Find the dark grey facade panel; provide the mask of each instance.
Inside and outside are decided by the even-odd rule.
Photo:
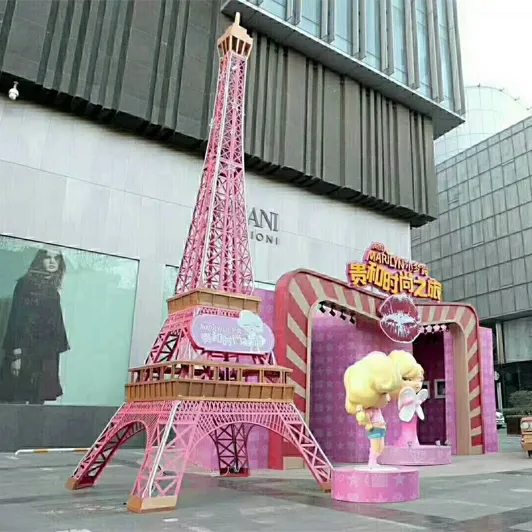
[[[359,58],[360,33],[361,33],[363,29],[360,25],[360,11],[359,4],[360,0],[352,0],[351,21],[351,41],[352,45],[351,50],[351,55],[355,57]]]
[[[405,26],[407,69],[408,86],[415,89],[419,88],[419,65],[417,41],[417,30],[415,13],[416,9],[415,3],[410,0],[405,0]]]
[[[22,0],[7,0],[2,3],[3,17],[0,25],[1,67],[5,80],[20,79],[21,96],[54,101],[81,113],[99,115],[122,126],[178,143],[201,147],[207,137],[217,78],[216,40],[232,21],[220,12],[218,0],[44,0],[37,2]],[[436,188],[432,142],[434,134],[431,120],[344,76],[253,31],[255,47],[248,72],[247,112],[245,124],[245,149],[248,156],[248,166],[293,181],[318,192],[368,206],[408,220],[414,225],[422,225],[437,215]]]
[[[460,42],[458,30],[458,20],[455,0],[446,0],[446,6],[449,28],[449,40],[451,56],[452,74],[453,80],[459,80],[459,83],[453,83],[453,96],[456,110],[461,113],[465,112],[465,104],[462,65],[460,50]]]
[[[436,71],[437,75],[438,89],[439,101],[443,102],[444,98],[443,78],[442,61],[441,53],[440,32],[440,26],[439,19],[442,14],[438,12],[438,0],[432,0],[432,15],[434,19],[434,27],[435,49],[435,55],[437,67]]]
[[[506,319],[532,314],[532,119],[528,118],[520,123],[444,162],[437,168],[439,183],[438,199],[440,212],[438,220],[418,229],[414,229],[412,234],[413,258],[428,263],[434,277],[443,281],[445,299],[451,301],[464,301],[475,304],[481,318],[485,320]]]
[[[74,447],[83,448],[91,446],[116,410],[116,407],[73,406],[63,405],[59,408],[55,405],[32,405],[0,404],[0,423],[6,427],[11,427],[10,431],[5,431],[0,441],[0,452],[14,452],[20,449],[40,449],[65,447],[65,436],[68,435],[67,445]],[[144,448],[145,439],[141,438],[134,438],[129,446]],[[75,419],[75,431],[73,429]]]
[[[366,0],[357,0],[358,4],[358,22],[357,26],[359,31],[358,48],[358,52],[356,56],[359,59],[364,59],[367,54],[367,44],[366,21]]]

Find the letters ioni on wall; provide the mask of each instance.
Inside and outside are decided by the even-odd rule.
[[[275,212],[266,212],[265,210],[252,207],[248,215],[248,221],[250,232],[250,240],[254,240],[258,242],[262,242],[273,245],[280,245],[279,237],[275,234],[279,232],[279,215]]]

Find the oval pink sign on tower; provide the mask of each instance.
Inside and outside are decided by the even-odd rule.
[[[191,338],[196,347],[208,351],[228,353],[253,354],[266,354],[272,352],[275,342],[273,333],[269,326],[263,322],[259,316],[249,311],[241,311],[239,318],[228,317],[204,314],[198,316],[193,320],[190,330]]]

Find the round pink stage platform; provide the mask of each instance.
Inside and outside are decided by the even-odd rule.
[[[383,453],[378,460],[379,464],[395,466],[422,466],[445,465],[450,464],[452,459],[450,446],[422,445],[418,447],[410,447],[386,446]]]
[[[332,478],[331,495],[334,500],[357,503],[387,503],[413,501],[420,498],[419,470],[410,468],[400,468],[381,466],[372,470],[365,466],[345,466],[338,468],[334,468],[332,472]]]

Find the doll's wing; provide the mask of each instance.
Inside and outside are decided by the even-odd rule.
[[[420,420],[424,420],[425,419],[424,412],[421,405],[422,405],[428,397],[428,392],[426,389],[422,389],[417,395],[416,400],[416,410],[415,408],[416,413]]]
[[[420,405],[428,399],[429,394],[427,389],[422,389],[417,395],[417,401]]]
[[[400,393],[398,397],[398,408],[400,409],[404,406],[412,402],[415,402],[416,398],[416,394],[414,390],[412,389],[413,388],[405,387]]]
[[[416,395],[413,389],[409,388],[404,388],[401,392],[398,399],[399,417],[401,421],[406,422],[411,421],[416,411]]]

